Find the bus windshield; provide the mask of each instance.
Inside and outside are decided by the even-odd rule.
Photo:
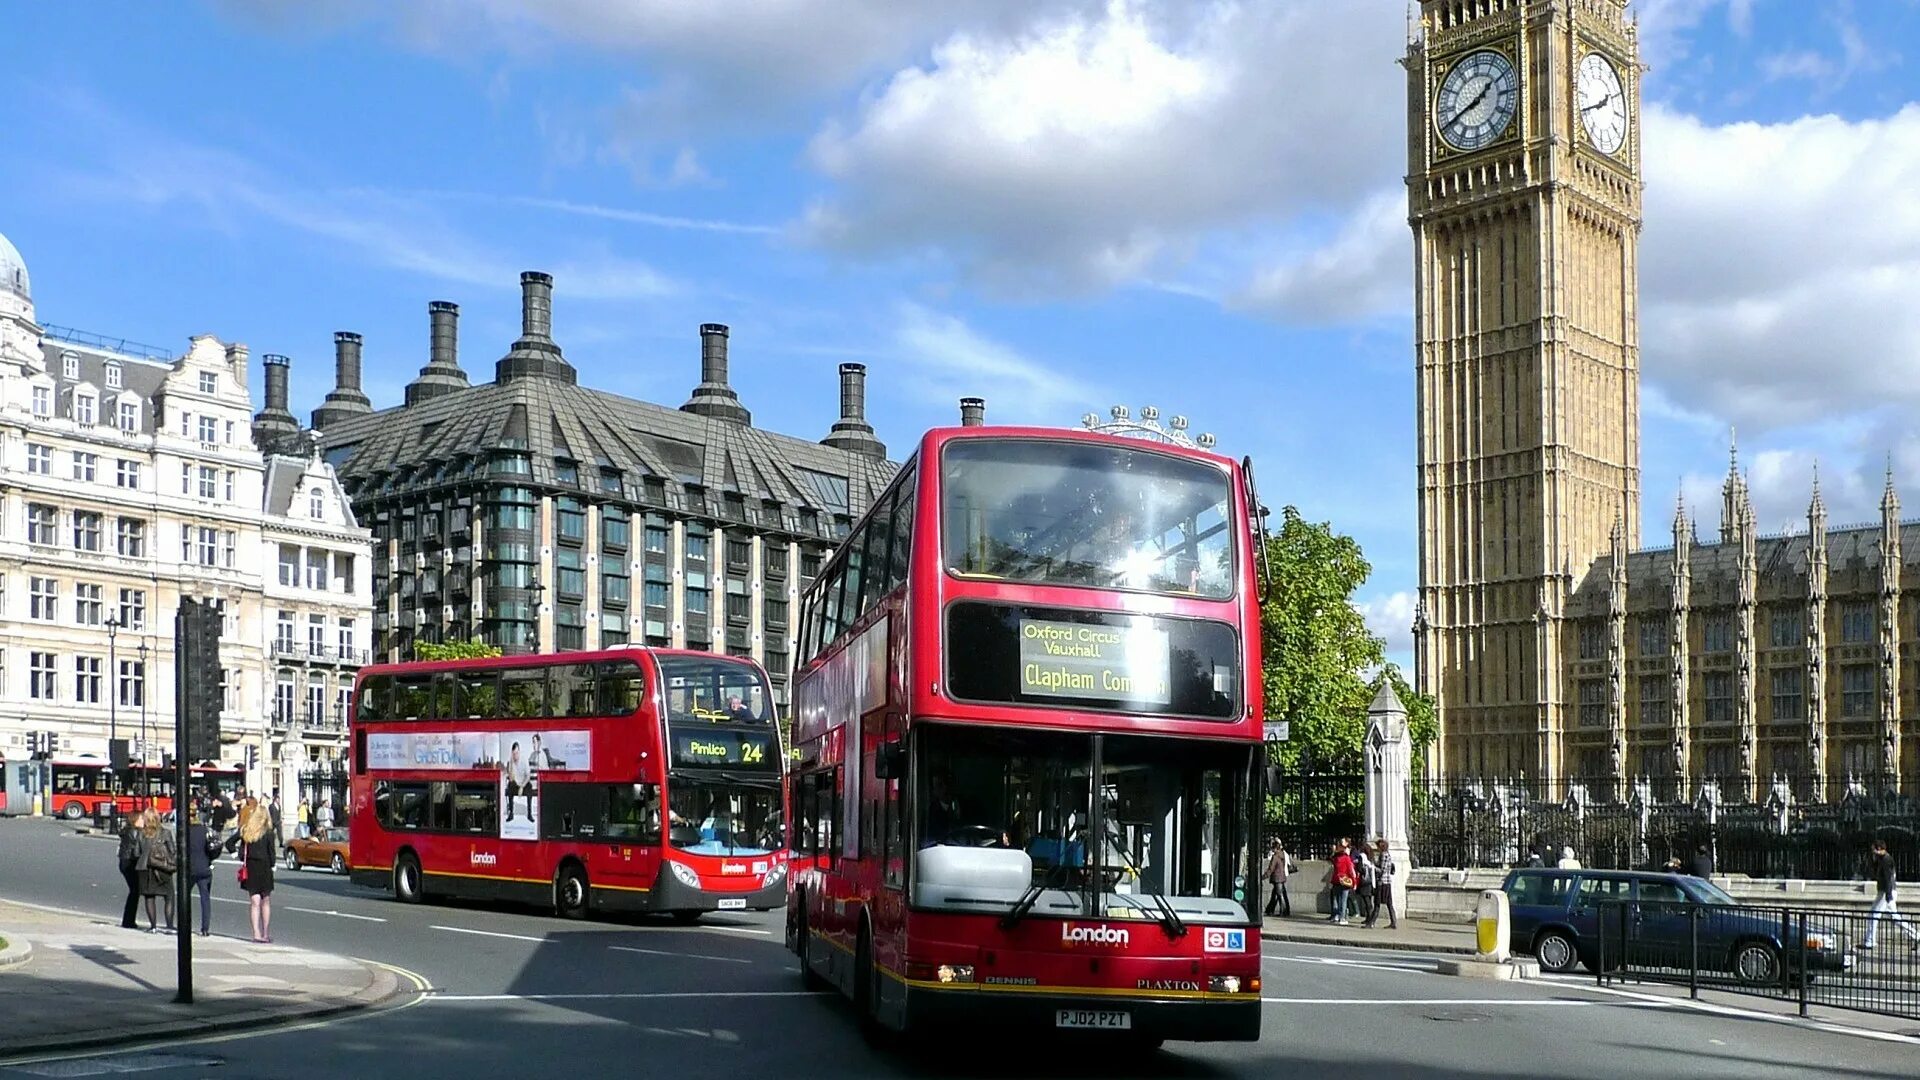
[[[772,784],[746,784],[726,780],[674,775],[670,782],[671,841],[674,848],[698,855],[745,856],[769,854],[781,845],[783,830],[780,789]]]
[[[965,577],[1223,598],[1233,593],[1233,530],[1229,528],[1231,499],[1227,473],[1211,465],[1149,450],[1068,441],[964,439],[946,445],[941,463],[943,548],[946,569]]]
[[[656,656],[660,670],[669,722],[697,720],[771,724],[773,720],[771,698],[764,676],[751,664],[721,657],[669,656]]]
[[[917,807],[917,842],[926,890],[915,901],[923,905],[972,907],[997,899],[1016,905],[1021,893],[988,897],[974,884],[1017,862],[1031,874],[1019,886],[1045,894],[1037,912],[1095,917],[1121,909],[1157,918],[1157,905],[1166,902],[1184,918],[1245,921],[1250,858],[1246,794],[1251,750],[1244,746],[1151,736],[1089,735],[993,728],[928,725],[920,736]],[[940,880],[946,864],[968,869],[950,882]],[[985,849],[956,857],[945,849]]]

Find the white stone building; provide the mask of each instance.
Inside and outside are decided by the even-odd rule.
[[[356,525],[331,468],[320,460],[261,455],[249,423],[248,350],[203,334],[181,355],[38,324],[24,260],[0,235],[0,755],[26,757],[29,732],[53,732],[61,754],[107,754],[111,735],[135,740],[135,757],[158,763],[172,744],[174,639],[172,615],[183,596],[218,601],[227,613],[221,660],[228,674],[221,761],[252,764],[248,786],[270,791],[304,761],[340,755],[345,733],[331,719],[341,674],[360,662],[369,619],[368,533]],[[314,657],[275,657],[281,609],[306,622],[318,613],[329,621],[320,660],[328,695],[318,723],[273,724],[269,704],[284,671],[312,669]],[[289,545],[301,552],[302,577],[297,587],[279,585],[279,554]],[[309,587],[304,568],[309,551],[326,555],[324,588]]]

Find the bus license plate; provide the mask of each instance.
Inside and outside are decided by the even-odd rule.
[[[1061,1009],[1056,1011],[1056,1028],[1131,1030],[1131,1014],[1125,1011],[1070,1009]]]
[[[718,901],[718,910],[745,910],[747,901],[743,898],[723,898]]]

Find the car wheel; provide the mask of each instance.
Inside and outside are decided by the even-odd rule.
[[[421,903],[424,898],[424,883],[420,865],[416,857],[409,852],[404,852],[396,858],[393,874],[393,890],[396,899],[404,903],[415,904]]]
[[[1744,985],[1755,987],[1777,986],[1781,984],[1781,953],[1771,943],[1760,941],[1741,943],[1735,948],[1731,965],[1735,977]]]
[[[587,881],[583,871],[577,864],[570,862],[561,867],[554,884],[554,909],[557,916],[572,919],[581,919],[587,915],[589,894]]]
[[[301,869],[301,864],[298,855],[292,848],[285,849],[283,860],[285,867],[290,871],[297,871]]]
[[[330,865],[333,873],[337,875],[344,875],[348,872],[348,868],[345,859],[341,854],[336,852],[331,857]]]
[[[1535,941],[1534,954],[1543,970],[1555,973],[1564,973],[1572,970],[1579,961],[1578,949],[1572,939],[1562,931],[1546,931]]]

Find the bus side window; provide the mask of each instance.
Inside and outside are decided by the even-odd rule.
[[[454,826],[454,813],[455,785],[450,782],[432,782],[429,786],[429,809],[426,827],[432,830],[443,831],[451,831]]]
[[[377,675],[365,679],[361,685],[357,716],[361,721],[380,721],[394,718],[391,710],[392,698],[392,681],[389,676]]]
[[[416,720],[429,718],[429,697],[428,676],[405,676],[395,679],[393,719]]]
[[[492,784],[472,784],[464,783],[458,785],[454,794],[453,813],[453,827],[454,831],[492,835],[497,832],[497,808],[498,788]]]
[[[536,718],[548,715],[547,701],[548,697],[547,677],[548,669],[542,666],[537,667],[505,669],[501,676],[502,707],[500,715],[507,718]]]
[[[430,717],[436,719],[449,719],[458,717],[455,707],[455,696],[456,676],[450,672],[444,672],[432,676],[432,703]]]
[[[916,471],[910,465],[906,478],[899,484],[893,519],[893,536],[886,591],[891,592],[905,583],[908,575],[913,524],[915,486],[917,477]]]
[[[603,662],[598,680],[599,714],[609,716],[627,716],[636,713],[640,708],[645,696],[645,679],[637,663],[629,660]]]
[[[456,714],[465,718],[490,719],[498,716],[498,697],[499,677],[496,671],[471,671],[460,673],[457,677],[459,697],[456,703]]]
[[[595,695],[596,677],[593,664],[567,664],[550,667],[552,702],[551,715],[555,717],[590,717],[595,715]]]

